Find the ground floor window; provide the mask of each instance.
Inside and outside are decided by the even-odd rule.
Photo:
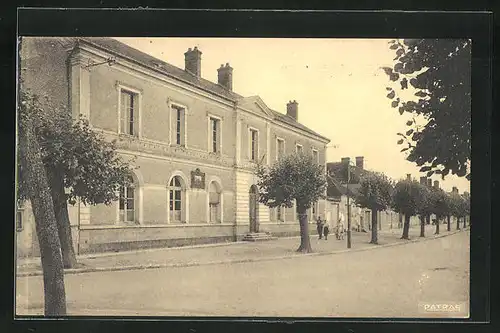
[[[220,222],[218,218],[219,204],[210,203],[209,205],[210,215],[210,223],[216,223]]]
[[[181,181],[179,176],[175,176],[171,181],[169,185],[170,185],[169,201],[170,217],[170,222],[182,222],[182,203],[183,199],[182,196],[182,192]]]
[[[119,214],[120,222],[135,222],[135,189],[133,184],[133,180],[131,177],[128,179],[129,185],[122,187],[120,191],[119,202]]]

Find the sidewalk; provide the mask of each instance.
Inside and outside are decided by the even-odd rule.
[[[65,274],[72,274],[90,272],[170,267],[182,267],[217,264],[249,262],[284,259],[307,255],[323,255],[373,249],[377,247],[393,246],[414,241],[423,241],[436,238],[434,234],[435,226],[427,225],[425,238],[419,238],[420,227],[413,225],[410,229],[410,241],[400,239],[403,229],[379,230],[379,245],[369,244],[371,233],[352,232],[352,249],[346,249],[346,240],[336,240],[335,235],[331,235],[327,241],[318,239],[316,235],[311,235],[311,243],[314,253],[310,254],[302,254],[295,252],[300,243],[300,237],[282,238],[275,240],[259,242],[239,242],[177,248],[152,249],[126,252],[83,255],[78,257],[79,268],[65,270]],[[28,259],[17,259],[17,276],[35,276],[42,275],[39,257]],[[453,227],[450,232],[446,232],[446,225],[441,225],[439,238],[457,232]]]

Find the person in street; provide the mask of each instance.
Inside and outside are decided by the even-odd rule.
[[[323,222],[320,216],[318,216],[317,221],[317,230],[319,237],[319,239],[322,239],[323,234],[324,220]]]
[[[344,221],[345,219],[343,214],[342,211],[339,215],[339,218],[337,222],[336,231],[336,238],[339,240],[344,238]]]
[[[323,232],[325,239],[326,240],[328,240],[328,235],[330,232],[330,226],[328,221],[324,221]]]

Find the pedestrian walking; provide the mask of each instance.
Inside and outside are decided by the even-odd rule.
[[[325,239],[326,240],[328,240],[328,235],[330,232],[330,226],[328,221],[324,221],[323,232]]]
[[[319,239],[322,239],[323,233],[324,221],[322,221],[320,216],[318,216],[317,221],[317,230],[319,237]]]
[[[337,222],[337,225],[335,229],[336,236],[337,240],[345,239],[344,238],[344,217],[343,213],[340,213],[339,218]]]

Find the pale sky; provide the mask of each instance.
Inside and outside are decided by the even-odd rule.
[[[303,124],[331,140],[327,153],[327,161],[339,161],[343,157],[350,157],[354,161],[356,156],[364,156],[366,169],[382,172],[394,179],[404,178],[408,172],[415,178],[422,176],[414,163],[408,162],[400,151],[403,147],[396,144],[399,138],[395,133],[406,131],[405,124],[410,115],[399,115],[397,109],[391,108],[386,89],[390,82],[380,67],[390,66],[395,55],[388,47],[388,40],[382,39],[277,39],[241,38],[237,39],[215,38],[115,38],[124,43],[180,68],[184,69],[184,52],[196,45],[202,53],[202,77],[217,83],[217,68],[228,62],[233,68],[233,90],[243,96],[259,95],[269,107],[279,112],[286,113],[286,103],[291,100],[296,100],[299,106],[298,119]],[[453,186],[458,186],[460,193],[470,190],[470,182],[463,178],[448,175],[444,181],[438,177],[432,178],[440,181],[441,187],[449,192]]]

